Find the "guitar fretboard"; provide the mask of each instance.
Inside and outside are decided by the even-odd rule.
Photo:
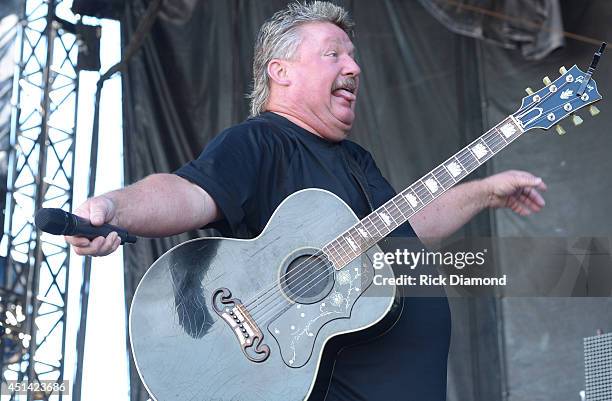
[[[340,269],[356,258],[406,221],[425,206],[430,203],[512,142],[524,132],[517,120],[510,116],[504,120],[418,180],[323,247],[323,251],[336,268]]]

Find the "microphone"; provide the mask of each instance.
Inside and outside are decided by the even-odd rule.
[[[42,208],[35,214],[35,224],[38,229],[45,232],[56,235],[78,236],[87,238],[91,240],[99,236],[105,237],[112,232],[117,232],[121,240],[121,244],[130,243],[136,243],[137,237],[129,234],[127,230],[108,224],[104,224],[100,226],[94,226],[87,220],[57,208]]]

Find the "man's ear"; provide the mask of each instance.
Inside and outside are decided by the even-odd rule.
[[[269,78],[277,84],[282,86],[286,86],[290,85],[291,81],[289,79],[288,68],[288,64],[286,60],[276,59],[272,59],[268,64],[267,71]]]

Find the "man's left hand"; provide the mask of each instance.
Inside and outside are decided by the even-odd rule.
[[[547,187],[541,178],[524,171],[514,170],[510,170],[487,177],[481,181],[486,187],[488,195],[487,206],[495,208],[509,208],[521,216],[526,216],[539,211],[544,207],[545,202],[539,191],[546,191]]]

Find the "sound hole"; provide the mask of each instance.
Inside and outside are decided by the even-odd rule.
[[[314,303],[320,301],[328,295],[333,287],[334,281],[334,268],[324,255],[315,249],[306,249],[295,253],[288,258],[289,261],[285,265],[281,282],[285,294],[292,300],[299,303],[308,304]]]

